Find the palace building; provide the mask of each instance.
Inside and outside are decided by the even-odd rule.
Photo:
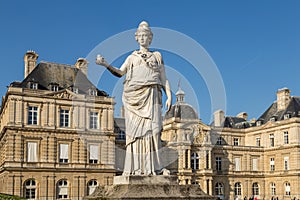
[[[167,157],[174,161],[171,166],[173,173],[178,175],[180,184],[199,184],[205,192],[221,199],[241,199],[253,197],[259,199],[300,199],[300,97],[294,97],[290,95],[290,89],[284,88],[277,91],[277,100],[256,120],[247,120],[248,114],[243,112],[235,116],[224,116],[224,112],[221,110],[214,112],[214,122],[209,126],[202,123],[197,117],[192,107],[184,102],[184,93],[181,89],[176,93],[177,101],[170,111],[165,117],[164,122],[164,129],[162,135],[162,139],[166,141],[166,147],[175,150],[174,156]]]
[[[6,93],[2,100],[0,115],[0,193],[20,196],[29,199],[82,199],[93,192],[97,186],[110,185],[114,176],[122,174],[124,164],[126,131],[124,117],[114,118],[114,99],[105,92],[100,90],[87,79],[88,62],[80,57],[74,65],[70,65],[47,62],[37,63],[38,54],[29,50],[24,57],[24,80],[20,82],[13,82],[9,85]],[[176,101],[164,118],[162,136],[163,147],[161,151],[163,166],[169,170],[172,175],[177,175],[179,183],[183,185],[198,184],[204,192],[217,198],[229,200],[255,197],[259,199],[300,199],[300,97],[291,96],[290,90],[286,88],[277,91],[277,98],[257,120],[248,120],[248,113],[242,112],[235,116],[226,116],[222,110],[215,111],[212,124],[204,124],[199,118],[194,108],[185,102],[185,93],[180,87],[176,94]]]
[[[38,54],[30,50],[24,56],[25,72],[24,80],[20,82],[14,82],[9,85],[7,92],[3,98],[0,115],[0,193],[16,195],[30,199],[79,199],[92,193],[97,186],[111,184],[112,178],[115,174],[115,139],[113,119],[114,100],[103,91],[96,88],[86,77],[88,62],[80,57],[74,65],[69,65],[46,62],[37,63]]]

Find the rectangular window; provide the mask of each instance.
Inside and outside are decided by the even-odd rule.
[[[38,84],[36,83],[31,82],[30,84],[29,82],[29,88],[32,89],[38,89]]]
[[[285,114],[284,117],[285,120],[291,118],[291,114]]]
[[[270,169],[271,171],[275,171],[275,159],[274,158],[270,158]]]
[[[98,129],[98,112],[90,112],[90,129]]]
[[[126,134],[125,131],[121,130],[120,131],[118,135],[118,139],[123,140],[127,139],[126,138]]]
[[[99,145],[90,145],[89,148],[89,163],[92,164],[97,164],[99,159]]]
[[[289,138],[288,131],[285,131],[284,134],[284,144],[289,144]]]
[[[284,157],[284,170],[289,170],[289,157]]]
[[[38,107],[33,106],[29,106],[28,109],[28,124],[31,125],[37,125],[38,119]]]
[[[67,144],[61,144],[59,145],[60,149],[59,162],[62,163],[68,163],[69,161],[69,145]]]
[[[222,169],[222,161],[221,157],[216,157],[216,169],[217,171],[221,171]]]
[[[207,151],[206,151],[206,169],[209,169],[209,161],[210,163],[209,158],[210,157],[209,154],[211,152]]]
[[[271,195],[274,196],[276,195],[276,187],[275,183],[271,183]]]
[[[76,95],[77,93],[78,95],[79,91],[77,87],[73,87],[72,90]]]
[[[89,92],[90,95],[93,96],[97,96],[97,91],[93,89],[90,89]]]
[[[274,134],[270,134],[269,136],[270,140],[270,147],[274,147]]]
[[[222,142],[223,138],[222,137],[218,137],[217,139],[217,143],[215,144],[219,145],[222,145]]]
[[[258,159],[257,158],[253,158],[252,161],[252,171],[258,171],[258,164],[257,166],[258,162]]]
[[[50,85],[50,90],[53,91],[58,91],[59,87],[57,86],[59,85],[54,84]]]
[[[261,141],[259,137],[257,138],[256,139],[256,146],[259,146],[257,147],[261,146]]]
[[[69,127],[69,110],[65,110],[61,109],[60,112],[60,127]]]
[[[234,159],[235,167],[235,171],[240,171],[241,170],[240,163],[240,159],[241,158],[237,157],[235,158]]]
[[[234,138],[234,146],[239,146],[239,138]]]
[[[37,142],[28,142],[27,145],[27,162],[37,162],[38,160],[37,147],[38,149],[37,144]]]

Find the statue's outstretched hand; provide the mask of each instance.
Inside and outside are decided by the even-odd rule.
[[[96,64],[106,67],[110,66],[109,65],[104,58],[104,57],[99,54],[98,54],[96,58]]]

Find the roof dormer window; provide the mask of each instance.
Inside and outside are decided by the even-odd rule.
[[[276,121],[276,117],[272,116],[274,117],[271,117],[269,121],[274,122]]]
[[[89,89],[89,95],[93,96],[97,96],[97,90],[95,89]]]
[[[256,126],[261,126],[262,125],[262,121],[256,121]]]
[[[51,91],[55,91],[55,92],[59,90],[59,85],[56,83],[51,83],[49,84],[49,88]]]
[[[77,87],[73,87],[72,90],[73,93],[78,94],[79,93],[79,89]]]
[[[286,113],[284,116],[284,120],[291,118],[291,114],[290,113]]]
[[[34,82],[29,82],[29,85],[28,85],[30,89],[32,89],[37,90],[38,88],[38,83]]]

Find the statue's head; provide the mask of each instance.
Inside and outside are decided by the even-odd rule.
[[[153,34],[150,27],[149,28],[149,24],[145,21],[142,21],[139,25],[135,34],[135,38],[138,42],[138,40],[137,36],[142,33],[148,34],[147,35],[149,38],[150,42],[149,44],[151,43],[153,36]]]

